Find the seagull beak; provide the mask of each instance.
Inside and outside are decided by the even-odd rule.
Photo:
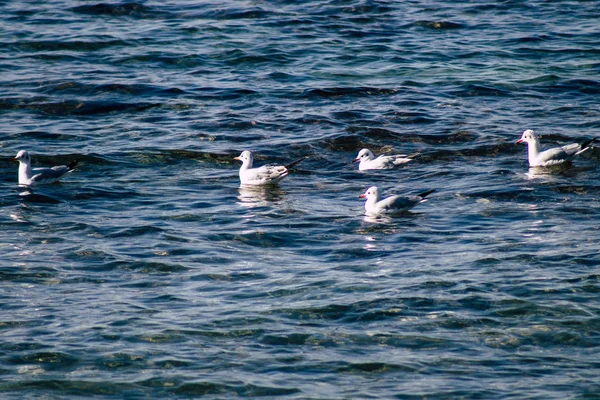
[[[359,158],[356,158],[352,161],[354,162],[352,163],[357,162],[361,160]]]
[[[234,157],[234,161],[235,160],[241,161],[241,158],[239,157]]]
[[[363,199],[367,197],[366,196],[365,194],[362,194],[358,196],[359,199]]]
[[[519,139],[514,143],[521,144],[519,143],[523,143],[525,142],[521,139]]]

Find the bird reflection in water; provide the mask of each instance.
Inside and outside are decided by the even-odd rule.
[[[24,202],[56,204],[61,203],[61,200],[55,197],[39,193],[35,193],[31,188],[27,188],[19,191],[20,200]]]
[[[268,206],[270,203],[281,200],[284,194],[281,188],[275,185],[255,186],[241,185],[239,188],[239,192],[238,199],[240,204],[247,207],[261,207]]]
[[[363,219],[364,222],[375,224],[389,224],[393,222],[393,218],[386,216],[375,216],[365,215]]]
[[[530,167],[526,173],[526,177],[531,180],[536,179],[547,179],[551,181],[555,181],[559,178],[568,178],[576,176],[581,171],[589,170],[591,168],[578,167],[574,167],[569,163],[565,163],[563,164],[554,166],[546,167]]]

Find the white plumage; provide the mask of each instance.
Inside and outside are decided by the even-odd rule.
[[[426,201],[425,197],[435,191],[434,189],[417,195],[403,196],[391,196],[381,200],[379,200],[379,192],[377,186],[372,186],[364,193],[358,197],[366,199],[365,206],[365,212],[368,216],[389,215],[399,214],[407,211],[420,203]]]
[[[18,177],[19,185],[26,186],[30,186],[38,184],[46,184],[56,182],[60,177],[74,169],[78,162],[77,159],[67,165],[55,166],[50,168],[46,167],[42,168],[31,168],[31,156],[26,150],[20,150],[14,159],[20,162],[19,163]]]
[[[242,185],[262,185],[275,184],[277,183],[289,174],[289,168],[303,160],[303,159],[293,162],[285,166],[271,166],[267,165],[256,168],[253,168],[253,154],[247,150],[241,153],[240,156],[233,158],[242,162],[239,172],[240,181]]]
[[[595,139],[588,140],[580,144],[574,143],[559,147],[552,148],[542,151],[538,136],[531,130],[525,130],[522,135],[522,137],[515,143],[526,143],[528,146],[528,161],[530,167],[543,167],[557,165],[571,160],[591,148],[591,144]]]
[[[398,154],[396,155],[381,155],[376,158],[374,154],[367,148],[361,150],[353,161],[354,162],[360,161],[359,166],[359,170],[390,169],[394,168],[402,164],[412,161],[413,155]]]

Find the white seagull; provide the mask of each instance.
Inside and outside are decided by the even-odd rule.
[[[538,136],[534,132],[533,130],[525,130],[522,135],[522,137],[515,143],[527,143],[528,147],[528,161],[530,167],[543,167],[561,164],[567,162],[591,148],[591,144],[596,138],[580,143],[574,143],[559,147],[549,149],[542,151]]]
[[[371,186],[365,193],[360,195],[359,198],[366,198],[365,207],[365,213],[370,216],[387,215],[393,215],[405,212],[422,202],[426,201],[425,197],[434,192],[435,189],[430,190],[417,195],[403,196],[391,196],[381,200],[379,200],[379,192],[377,186]]]
[[[368,149],[364,148],[359,152],[357,156],[353,161],[354,162],[360,161],[359,166],[359,170],[390,169],[394,168],[400,165],[411,161],[416,154],[410,155],[401,154],[393,155],[381,155],[376,158],[374,154]]]
[[[243,162],[239,172],[240,181],[242,185],[263,185],[276,184],[290,173],[288,169],[305,159],[304,158],[293,162],[285,166],[273,166],[265,165],[257,168],[253,168],[253,155],[250,151],[246,150],[233,159]]]
[[[46,167],[42,168],[31,168],[31,155],[25,150],[20,150],[14,159],[19,161],[18,179],[19,185],[28,186],[39,184],[44,184],[56,182],[60,177],[74,169],[78,162],[78,159],[66,165],[56,166],[50,168]]]

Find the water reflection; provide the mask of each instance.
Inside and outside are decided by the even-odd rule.
[[[389,224],[392,222],[392,218],[388,216],[375,216],[365,215],[363,219],[364,222],[374,224]]]
[[[553,181],[559,177],[563,178],[568,177],[572,177],[576,176],[580,172],[587,169],[579,167],[580,168],[575,167],[570,163],[564,163],[559,165],[547,167],[530,167],[526,175],[528,179],[545,179]]]
[[[530,167],[526,174],[527,178],[531,180],[538,179],[555,179],[557,173],[554,168],[540,167]]]
[[[262,186],[249,186],[241,185],[239,188],[238,203],[246,207],[263,207],[268,205],[273,202],[281,200],[284,194],[284,193],[280,187],[274,185]]]
[[[391,215],[367,215],[366,213],[362,220],[367,223],[384,225],[385,224],[391,224],[394,222],[405,220],[409,221],[418,216],[422,214],[409,211],[406,211],[399,214]]]
[[[25,217],[19,210],[18,212],[14,212],[9,214],[9,217],[14,221],[20,223],[27,223],[29,222]]]
[[[19,191],[19,195],[21,198],[21,200],[26,202],[41,203],[55,204],[63,202],[61,200],[51,196],[40,193],[36,193],[30,188],[26,188],[23,190]]]
[[[375,236],[366,234],[363,237],[365,241],[364,246],[363,244],[363,249],[370,252],[373,251],[378,251],[379,247],[377,243],[377,239]]]

